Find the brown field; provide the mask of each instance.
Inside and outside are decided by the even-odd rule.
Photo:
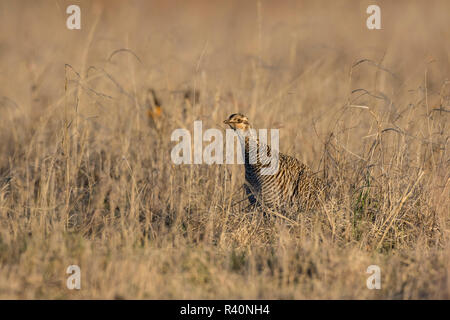
[[[0,298],[5,299],[339,299],[450,299],[449,127],[450,91],[450,1],[376,1],[381,7],[382,30],[366,29],[366,8],[375,1],[58,1],[0,1],[0,222]],[[193,130],[193,120],[202,120],[204,128],[226,129],[221,121],[235,111],[248,115],[256,128],[280,128],[280,150],[308,164],[328,182],[330,193],[317,210],[298,213],[295,224],[243,210],[243,167],[239,165],[174,165],[170,160],[171,132],[178,127]],[[162,116],[151,122],[147,115],[146,95],[152,87],[162,101]],[[70,4],[81,5],[81,30],[67,30],[65,9]],[[75,264],[81,267],[81,291],[66,288],[66,267]],[[381,267],[381,290],[369,290],[366,285],[368,265]],[[183,97],[183,90],[199,90],[200,98],[186,102]]]

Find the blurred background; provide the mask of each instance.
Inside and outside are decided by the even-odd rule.
[[[149,87],[154,88],[162,101],[169,105],[184,95],[181,91],[189,89],[203,92],[201,105],[189,112],[194,119],[208,120],[218,111],[223,118],[231,111],[242,111],[261,127],[285,126],[289,135],[301,135],[296,128],[300,122],[311,128],[312,118],[317,124],[318,133],[323,134],[329,123],[321,122],[322,117],[348,102],[352,90],[361,88],[382,93],[390,99],[405,98],[415,102],[422,98],[425,83],[432,104],[439,103],[439,93],[449,71],[448,43],[449,23],[446,1],[376,1],[381,9],[381,30],[368,30],[366,26],[368,1],[245,1],[91,1],[1,1],[0,21],[1,93],[26,110],[15,114],[23,121],[33,121],[64,96],[65,76],[71,81],[77,81],[77,73],[84,79],[97,74],[87,81],[100,92],[117,100],[133,94],[137,108],[142,108]],[[93,98],[86,97],[86,104],[79,103],[79,114],[86,117],[97,116],[108,117],[108,107],[93,106]],[[81,30],[68,30],[66,9],[72,3],[81,7]],[[354,64],[363,59],[371,60],[352,68]],[[93,95],[87,89],[76,95]],[[307,129],[303,132],[310,137],[315,134]],[[114,80],[104,79],[106,71]],[[390,72],[376,68],[376,63]],[[64,64],[72,66],[65,72]],[[167,112],[179,112],[170,107]]]

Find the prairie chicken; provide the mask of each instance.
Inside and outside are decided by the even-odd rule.
[[[261,162],[260,155],[258,152],[256,161],[249,161],[251,152],[255,155],[258,150],[266,150],[269,156],[271,151],[270,146],[264,145],[260,146],[259,139],[250,133],[251,126],[247,117],[242,114],[238,113],[230,115],[228,119],[224,120],[224,123],[229,125],[238,135],[244,153],[245,175],[246,184],[244,185],[251,204],[258,204],[276,210],[282,210],[290,208],[297,208],[303,210],[313,208],[318,202],[318,196],[323,189],[323,184],[317,176],[304,164],[295,158],[281,153],[278,156],[278,169],[274,174],[265,175],[260,172],[264,167]]]
[[[162,116],[162,112],[161,103],[159,99],[158,99],[154,90],[150,88],[149,90],[148,88],[145,104],[147,108],[147,115],[150,121],[154,123]]]

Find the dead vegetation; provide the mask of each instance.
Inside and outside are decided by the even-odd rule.
[[[281,5],[271,1],[241,3],[179,2],[128,6],[122,2],[82,2],[82,31],[65,30],[65,2],[32,3],[19,1],[2,4],[1,30],[7,30],[6,25],[16,25],[17,33],[0,33],[0,298],[156,298],[335,299],[397,299],[428,298],[448,299],[450,295],[448,118],[450,108],[448,3],[443,0],[425,8],[425,3],[382,3],[383,31],[370,31],[365,28],[365,2],[327,3],[325,7],[315,2],[287,2]],[[203,120],[204,128],[224,128],[221,122],[231,112],[246,112],[260,128],[281,128],[280,149],[310,165],[326,180],[331,191],[318,210],[299,214],[295,224],[243,210],[243,167],[236,165],[174,165],[170,159],[172,129],[193,129],[193,120]],[[66,268],[73,263],[82,269],[82,290],[72,292],[66,288]],[[367,266],[375,264],[382,268],[382,290],[366,289]],[[146,99],[151,87],[157,92],[162,112],[149,121]]]

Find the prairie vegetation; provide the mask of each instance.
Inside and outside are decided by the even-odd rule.
[[[51,299],[93,298],[110,299],[222,299],[450,299],[449,200],[449,162],[450,58],[449,54],[450,22],[449,1],[378,1],[382,11],[382,30],[367,30],[366,25],[368,1],[175,1],[163,2],[131,1],[75,1],[81,8],[81,30],[67,30],[65,8],[71,1],[0,1],[0,225],[0,298]],[[330,194],[316,211],[299,213],[294,224],[272,217],[265,219],[260,211],[245,211],[242,165],[174,165],[170,160],[171,132],[178,127],[193,130],[193,120],[202,120],[204,128],[226,129],[221,121],[234,111],[247,114],[256,128],[280,128],[280,150],[306,163],[329,183]],[[367,267],[374,264],[381,267],[381,290],[370,290],[366,287]],[[67,266],[81,266],[81,290],[66,289]],[[161,116],[149,119],[148,90],[154,89],[161,104]],[[186,89],[200,93],[186,96]]]

